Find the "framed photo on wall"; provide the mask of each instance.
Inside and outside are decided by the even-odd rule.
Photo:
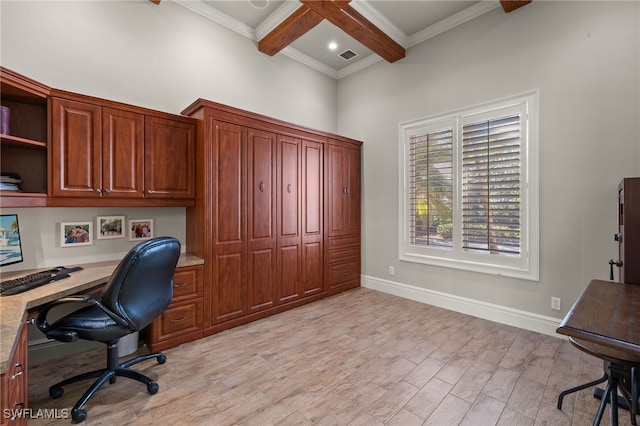
[[[100,216],[96,218],[97,234],[97,239],[105,239],[124,238],[125,234],[125,216]]]
[[[154,237],[154,232],[153,219],[133,219],[129,221],[128,231],[129,235],[129,241],[138,241],[150,239]]]
[[[62,222],[60,225],[60,235],[61,247],[73,247],[93,245],[93,227],[92,222]]]

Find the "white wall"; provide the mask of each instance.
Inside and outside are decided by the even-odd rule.
[[[338,91],[339,133],[364,141],[363,242],[363,280],[397,292],[422,293],[423,299],[437,298],[462,306],[476,303],[481,311],[501,310],[508,316],[514,312],[541,318],[562,318],[591,278],[608,279],[608,259],[617,258],[617,245],[612,238],[617,229],[616,214],[617,186],[622,177],[640,176],[640,14],[638,2],[582,1],[559,2],[536,1],[508,15],[499,8],[408,50],[406,58],[394,64],[381,63],[339,81]],[[541,257],[540,282],[533,282],[398,261],[398,123],[531,90],[540,89],[540,225]],[[562,312],[550,310],[551,296],[562,297]],[[388,275],[388,265],[395,266],[395,276]]]
[[[52,87],[178,114],[199,97],[325,131],[335,132],[337,117],[335,109],[337,84],[335,80],[281,55],[270,57],[258,52],[255,43],[170,1],[162,1],[158,7],[148,1],[0,1],[0,59],[3,66]],[[2,209],[3,213],[19,213],[26,255],[25,262],[1,269],[9,271],[120,258],[133,244],[125,239],[94,241],[94,245],[80,248],[59,248],[59,223],[65,221],[94,221],[98,215],[124,215],[129,218],[154,218],[157,235],[173,235],[185,243],[185,213],[183,208],[115,209],[100,208],[82,209]]]

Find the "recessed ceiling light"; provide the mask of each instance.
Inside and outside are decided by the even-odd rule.
[[[336,42],[331,42],[328,44],[328,48],[331,50],[336,50],[338,46]]]

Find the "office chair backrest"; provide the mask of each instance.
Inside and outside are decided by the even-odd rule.
[[[149,324],[164,311],[171,301],[173,293],[173,277],[180,253],[180,243],[177,239],[170,237],[158,237],[140,243],[133,247],[120,262],[106,284],[101,294],[101,302],[114,312],[126,319],[130,324],[132,331],[140,330]]]

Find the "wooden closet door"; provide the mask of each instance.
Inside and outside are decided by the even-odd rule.
[[[304,296],[322,292],[323,288],[323,144],[309,141],[303,141],[302,146],[302,225],[302,291]]]
[[[249,312],[265,309],[273,306],[275,295],[276,259],[276,165],[276,138],[275,134],[249,128],[247,133],[248,139],[247,149],[248,155],[248,192],[247,196],[248,232],[248,305]]]
[[[301,240],[300,169],[300,159],[301,143],[300,139],[284,136],[278,136],[278,238],[277,247],[278,251],[277,258],[278,265],[277,300],[281,303],[300,297],[301,293]]]
[[[247,299],[246,284],[246,233],[246,129],[237,125],[212,120],[210,127],[213,141],[212,158],[212,181],[207,183],[213,187],[212,211],[213,231],[213,248],[212,283],[213,291],[210,297],[212,322],[217,324],[246,314]]]
[[[345,157],[346,173],[344,179],[346,187],[345,225],[345,232],[351,234],[360,234],[361,211],[361,203],[361,175],[360,169],[361,167],[361,155],[360,150],[345,148]]]

